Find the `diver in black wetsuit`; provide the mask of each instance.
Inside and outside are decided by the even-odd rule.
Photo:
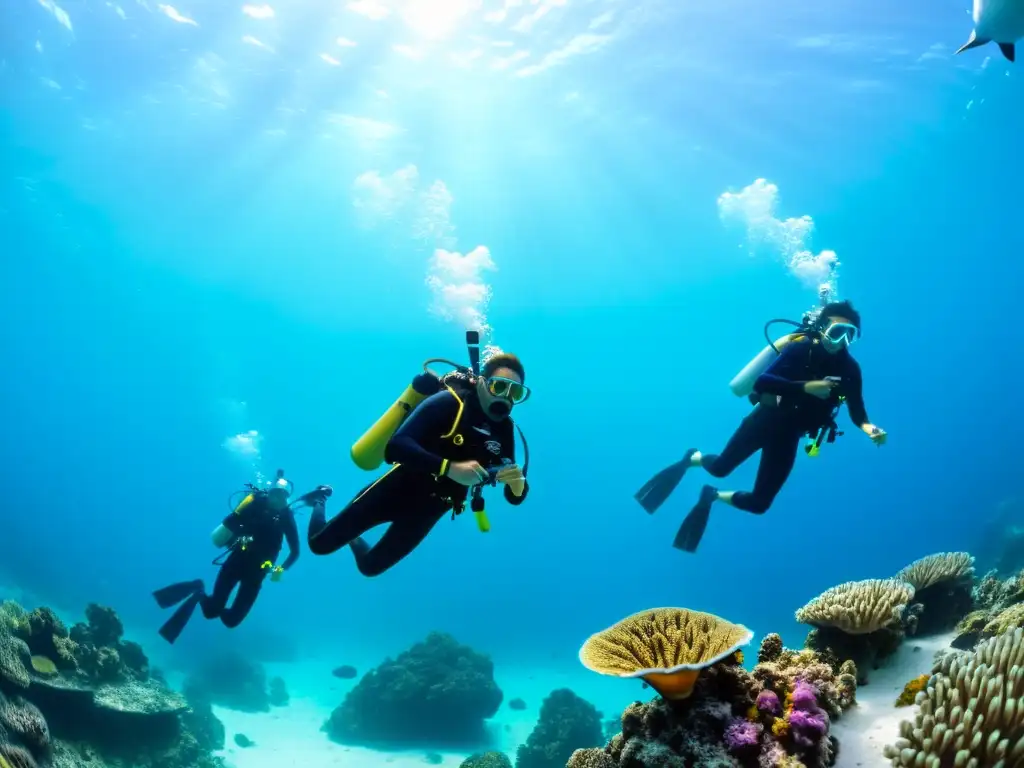
[[[279,470],[277,478],[269,489],[252,489],[212,533],[214,546],[228,548],[213,563],[219,567],[212,594],[206,595],[202,579],[177,583],[154,592],[155,599],[162,609],[183,603],[158,632],[169,642],[174,643],[199,605],[206,619],[219,618],[227,628],[236,627],[245,619],[256,601],[266,577],[275,583],[298,560],[300,544],[293,510],[289,503],[291,484]],[[321,486],[302,497],[300,501],[311,505],[321,503],[332,492],[328,486]],[[275,565],[285,539],[288,543],[289,555],[281,565]],[[238,590],[230,607],[226,605],[237,585]]]
[[[666,499],[689,467],[700,467],[716,478],[725,478],[760,449],[761,455],[753,491],[720,491],[709,484],[703,487],[697,504],[684,521],[673,545],[684,551],[695,552],[702,538],[713,503],[717,500],[758,515],[767,511],[787,480],[795,463],[802,437],[815,436],[817,440],[807,451],[814,454],[827,434],[830,443],[836,435],[835,415],[845,401],[852,421],[878,446],[886,442],[887,433],[869,422],[863,399],[861,370],[848,348],[860,335],[861,317],[848,301],[829,303],[819,311],[816,333],[800,336],[786,345],[776,360],[757,378],[753,394],[760,399],[719,454],[703,454],[695,449],[688,450],[682,461],[660,473],[637,493],[636,498],[651,513]]]
[[[313,554],[326,555],[350,545],[360,572],[367,576],[380,575],[413,551],[449,511],[462,512],[471,488],[487,482],[491,468],[499,468],[494,479],[505,484],[504,497],[512,505],[522,504],[530,490],[523,472],[515,463],[514,425],[509,417],[513,406],[526,400],[530,391],[524,386],[525,368],[516,356],[502,353],[488,359],[475,379],[467,379],[465,385],[456,390],[451,379],[448,386],[420,403],[389,440],[384,453],[385,461],[396,466],[362,490],[347,507],[327,522],[323,504],[315,505],[310,517],[308,543]],[[379,541],[371,548],[361,537],[371,529],[384,524],[389,526]]]

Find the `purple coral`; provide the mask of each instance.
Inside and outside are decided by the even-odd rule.
[[[787,717],[790,726],[794,741],[804,747],[810,747],[820,742],[828,732],[829,724],[827,713],[818,706],[815,689],[809,684],[803,681],[797,681],[792,692],[792,708]]]
[[[727,749],[734,754],[757,748],[762,730],[762,726],[743,719],[735,719],[725,730],[724,738]]]
[[[792,693],[792,705],[795,710],[812,711],[818,708],[817,699],[817,692],[813,686],[806,682],[801,680],[796,680]]]
[[[777,715],[781,713],[781,705],[778,697],[771,689],[764,689],[758,695],[756,701],[756,707],[759,712],[773,715]]]

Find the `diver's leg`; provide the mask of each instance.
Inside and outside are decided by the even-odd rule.
[[[749,492],[718,493],[718,500],[724,501],[739,509],[756,514],[763,514],[768,510],[790,475],[797,457],[802,433],[794,429],[778,432],[765,444],[763,448],[753,491]]]
[[[330,554],[350,544],[360,536],[375,527],[392,521],[395,511],[402,508],[404,499],[414,492],[396,467],[365,488],[340,512],[330,520],[326,520],[326,511],[323,503],[316,504],[310,516],[307,540],[311,552],[320,555]]]
[[[769,437],[776,413],[759,405],[749,415],[745,417],[720,454],[695,454],[693,460],[714,477],[722,478],[727,476],[764,446]]]
[[[223,609],[220,614],[220,618],[225,627],[232,628],[237,627],[246,617],[254,605],[264,583],[264,573],[262,569],[258,570],[252,567],[238,579],[238,590],[230,607]]]
[[[219,617],[224,610],[231,593],[242,578],[242,564],[240,553],[236,551],[231,553],[221,566],[216,578],[212,594],[208,595],[204,594],[200,596],[199,603],[203,613],[207,619],[213,619]]]
[[[399,518],[392,522],[380,540],[372,547],[360,538],[353,541],[351,546],[358,568],[363,575],[370,577],[380,575],[395,565],[408,555],[422,542],[437,523],[450,509],[448,503],[436,497],[431,496],[419,504],[414,503],[406,507]]]

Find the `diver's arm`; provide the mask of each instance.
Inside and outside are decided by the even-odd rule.
[[[859,365],[851,356],[849,369],[842,378],[842,386],[841,390],[846,399],[847,411],[852,422],[869,435],[875,427],[870,423],[863,398],[863,383]]]
[[[281,523],[285,537],[289,550],[289,555],[283,563],[281,567],[286,570],[293,566],[299,557],[300,551],[300,547],[299,538],[294,513],[289,509],[286,514],[282,515]]]
[[[502,458],[502,462],[507,466],[511,466],[516,464],[515,444],[515,431],[513,423],[507,419],[500,423],[505,425],[505,434],[502,435],[502,445],[507,446],[508,456]],[[529,484],[524,475],[523,480],[524,483],[522,492],[518,497],[513,493],[510,486],[506,483],[503,489],[503,494],[505,499],[509,504],[517,506],[521,504],[525,499],[529,491]]]
[[[804,358],[808,353],[807,342],[790,342],[783,350],[778,357],[757,379],[752,390],[759,394],[783,396],[804,393],[805,381],[794,378],[802,373]]]
[[[450,431],[459,411],[459,403],[451,393],[445,390],[430,396],[418,406],[413,411],[392,437],[385,448],[385,461],[390,464],[400,464],[440,476],[444,475],[448,467],[448,460],[427,450],[423,446],[446,434]]]

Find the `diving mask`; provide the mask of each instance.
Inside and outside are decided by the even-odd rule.
[[[828,341],[837,346],[841,345],[848,346],[852,345],[856,340],[858,336],[858,331],[856,327],[849,323],[836,322],[828,326],[824,331],[823,335]]]
[[[494,376],[486,379],[487,391],[493,396],[508,400],[513,404],[519,404],[524,402],[530,397],[530,389],[520,382],[500,376]]]

